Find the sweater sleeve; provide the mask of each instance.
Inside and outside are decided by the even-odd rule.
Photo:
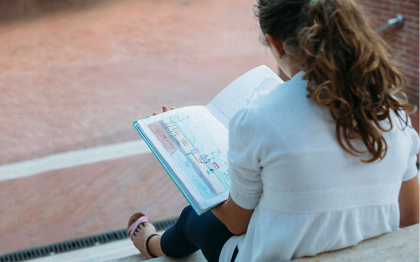
[[[418,172],[416,164],[417,160],[417,154],[419,153],[419,149],[420,145],[419,136],[413,127],[407,126],[405,131],[408,133],[408,137],[409,137],[411,141],[411,145],[409,157],[407,165],[407,169],[404,175],[403,176],[402,181],[406,181],[411,179],[415,177],[416,176]]]
[[[254,209],[257,205],[262,194],[263,186],[261,179],[261,168],[258,154],[260,145],[258,145],[258,138],[255,131],[255,124],[254,117],[250,109],[242,109],[234,115],[229,124],[229,142],[228,159],[229,165],[228,172],[231,178],[230,187],[230,194],[235,203],[245,209]]]

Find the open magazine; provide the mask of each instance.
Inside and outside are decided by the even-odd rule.
[[[237,111],[254,102],[259,96],[269,92],[284,82],[271,70],[267,66],[263,65],[251,70],[234,81],[224,89],[206,106],[191,106],[176,109],[137,121],[133,123],[141,136],[195,211],[199,215],[217,206],[228,198],[230,181],[227,156],[228,144],[228,123]]]

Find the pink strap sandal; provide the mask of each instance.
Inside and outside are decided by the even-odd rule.
[[[150,219],[146,216],[140,216],[135,222],[130,225],[127,231],[127,235],[132,239],[132,237],[134,233],[139,225],[145,222],[150,222]]]
[[[133,240],[133,236],[136,230],[139,225],[145,222],[150,222],[150,220],[148,217],[141,213],[135,213],[130,219],[128,225],[127,235],[129,236],[131,240]],[[145,238],[144,243],[144,249],[146,253],[145,256],[150,259],[156,257],[151,254],[150,253],[148,249],[148,243],[150,239],[151,238],[156,235],[160,235],[156,233],[152,233]]]

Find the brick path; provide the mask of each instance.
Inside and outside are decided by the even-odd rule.
[[[105,1],[101,4],[83,6],[84,0],[61,0],[60,4],[69,2],[68,9],[45,13],[35,11],[24,19],[18,20],[10,19],[0,21],[0,160],[0,164],[11,163],[78,149],[140,139],[132,125],[133,121],[142,118],[159,109],[163,103],[172,106],[205,105],[222,89],[241,74],[261,64],[266,64],[275,70],[275,64],[269,51],[260,44],[257,21],[253,17],[252,8],[254,0],[197,0],[187,1],[123,0]],[[29,177],[0,182],[0,254],[123,228],[132,213],[139,210],[146,212],[154,221],[179,215],[186,201],[151,153],[139,156],[53,171]],[[49,1],[34,1],[42,4]]]
[[[0,165],[78,149],[140,139],[132,125],[132,121],[145,117],[164,104],[176,106],[205,105],[223,88],[241,74],[262,63],[275,68],[271,54],[258,41],[257,21],[253,18],[252,7],[254,2],[249,0],[210,1],[204,0],[185,1],[123,0],[85,6],[82,0],[62,0],[70,4],[63,10],[45,13],[29,12],[30,16],[22,20],[2,20],[0,27]],[[151,153],[139,156],[48,172],[30,177],[0,182],[0,254],[113,230],[124,228],[130,215],[139,210],[146,212],[152,219],[157,220],[177,216],[187,202]]]

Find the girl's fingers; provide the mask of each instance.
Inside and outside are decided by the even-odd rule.
[[[169,111],[169,109],[167,105],[163,105],[162,108],[163,112],[165,112]],[[155,116],[159,114],[157,112],[153,112],[153,116]],[[171,110],[176,109],[176,107],[171,107]]]

